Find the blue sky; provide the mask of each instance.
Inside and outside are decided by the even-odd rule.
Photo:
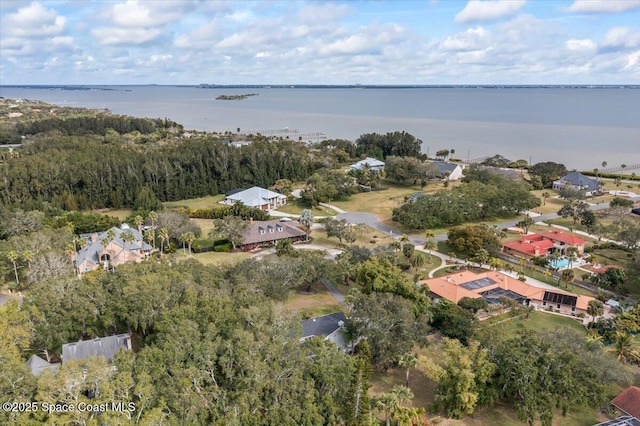
[[[205,1],[170,0],[86,1],[0,1],[0,84],[8,84],[358,84],[640,84],[640,0],[532,0],[458,1],[454,0],[309,2],[305,1]]]

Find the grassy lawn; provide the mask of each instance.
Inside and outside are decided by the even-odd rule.
[[[169,209],[176,208],[181,208],[200,209],[207,208],[222,207],[218,203],[223,200],[224,200],[225,196],[224,194],[213,196],[208,196],[199,198],[180,200],[179,201],[165,202],[163,204],[164,207]]]
[[[318,206],[311,208],[300,203],[294,199],[284,206],[278,208],[277,210],[281,212],[292,214],[300,215],[304,209],[310,209],[315,217],[326,216],[334,216],[338,213],[335,210],[320,206]]]
[[[369,227],[365,225],[363,228],[363,232],[355,231],[356,239],[355,244],[373,249],[373,248],[387,245],[394,241],[393,237]],[[313,230],[311,236],[313,239],[313,243],[328,248],[341,249],[347,243],[340,244],[337,238],[334,237],[328,238],[326,232],[323,228],[322,230]]]
[[[284,304],[285,311],[295,314],[299,314],[302,319],[310,318],[324,315],[339,311],[346,312],[346,308],[338,303],[326,290],[321,284],[317,283],[312,286],[312,293],[298,292],[292,295]]]
[[[332,201],[330,204],[334,205],[344,210],[352,212],[366,212],[374,214],[383,222],[390,221],[393,208],[398,207],[404,203],[404,198],[414,193],[421,191],[420,185],[401,185],[391,181],[383,180],[381,184],[381,188],[388,188],[377,191],[364,192],[352,195],[348,200],[342,201]],[[428,193],[430,189],[435,189],[437,184],[430,184],[423,190]],[[443,185],[437,185],[439,188]]]
[[[252,255],[251,253],[245,252],[227,253],[221,252],[211,252],[207,252],[192,255],[195,259],[206,265],[233,265],[251,257]],[[183,251],[179,250],[180,254]]]
[[[519,329],[524,329],[533,330],[539,332],[545,330],[552,331],[556,329],[567,328],[571,328],[585,335],[587,332],[586,328],[577,321],[571,318],[544,312],[545,311],[532,311],[529,319],[508,317],[508,314],[500,315],[481,322],[481,328],[488,328],[508,337],[513,337]]]
[[[106,215],[118,218],[120,221],[124,221],[132,212],[132,209],[103,209],[94,212],[101,214],[106,214]]]
[[[593,254],[596,258],[598,262],[604,265],[611,264],[626,266],[630,261],[629,253],[622,250],[616,249],[594,249]]]
[[[458,270],[457,266],[449,266],[451,267],[444,268],[436,271],[433,276],[435,278],[443,276],[454,273]]]
[[[207,238],[208,234],[213,228],[214,227],[212,219],[196,219],[192,218],[191,221],[199,226],[202,232],[201,237],[202,238]]]

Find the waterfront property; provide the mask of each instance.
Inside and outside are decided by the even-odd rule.
[[[586,196],[590,196],[600,189],[600,183],[593,179],[578,172],[572,172],[558,180],[553,182],[552,189],[559,191],[562,191],[566,189],[578,190],[584,192]]]
[[[438,177],[443,180],[450,181],[455,181],[461,179],[463,176],[463,166],[460,164],[441,161],[431,161],[430,164],[434,165],[438,170]]]
[[[276,209],[287,204],[287,196],[270,190],[255,186],[248,189],[230,191],[226,193],[226,197],[221,203],[223,204],[232,205],[240,202],[249,207],[265,210]]]
[[[101,267],[108,269],[129,262],[140,262],[150,256],[154,250],[153,247],[143,240],[143,236],[138,230],[130,228],[127,224],[122,224],[120,228],[114,227],[107,231],[100,233],[83,234],[79,236],[84,239],[86,245],[75,254],[73,260],[76,273],[80,276],[86,272],[99,269]]]
[[[427,285],[433,297],[446,299],[457,304],[464,297],[475,299],[484,298],[491,304],[500,303],[502,298],[511,299],[524,306],[533,306],[538,309],[544,309],[558,313],[574,316],[581,313],[586,315],[589,301],[596,300],[592,297],[576,294],[555,288],[535,286],[519,280],[505,273],[497,271],[490,271],[479,273],[468,271],[462,271],[436,278],[422,280],[421,283]]]
[[[289,240],[293,243],[303,241],[307,238],[307,233],[298,227],[301,225],[296,221],[281,221],[277,220],[257,221],[250,219],[249,225],[244,231],[240,248],[244,251],[251,250],[258,247],[273,245],[282,240]]]

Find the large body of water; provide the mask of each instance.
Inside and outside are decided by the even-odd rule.
[[[329,138],[342,138],[354,140],[362,133],[404,130],[423,140],[423,151],[433,155],[438,149],[455,149],[457,158],[467,159],[501,154],[510,159],[525,159],[534,163],[544,161],[562,162],[569,168],[587,169],[600,168],[604,160],[611,166],[640,164],[640,90],[627,88],[375,88],[222,88],[208,89],[193,87],[154,86],[112,86],[107,90],[66,90],[47,88],[0,87],[0,96],[44,101],[61,105],[108,109],[115,113],[143,117],[168,118],[183,124],[186,129],[224,132],[239,129],[244,132],[286,128],[305,133],[322,132]],[[244,100],[230,101],[214,100],[220,94],[232,94],[258,93]]]

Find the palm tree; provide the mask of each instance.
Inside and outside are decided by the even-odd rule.
[[[194,232],[187,232],[185,235],[185,240],[188,246],[188,250],[189,256],[191,256],[192,250],[192,245],[196,238],[196,236]]]
[[[414,397],[413,392],[406,386],[399,385],[395,385],[392,390],[391,393],[396,396],[397,402],[398,400],[398,405],[405,405],[409,403]]]
[[[144,232],[144,236],[143,237],[144,239],[147,243],[152,245],[154,249],[156,248],[155,243],[155,231],[152,227]]]
[[[587,343],[590,347],[595,348],[602,348],[604,345],[604,340],[603,336],[598,333],[593,329],[590,329],[587,336]]]
[[[384,413],[385,417],[385,422],[386,426],[390,426],[390,418],[397,409],[399,402],[396,395],[392,393],[384,393],[376,400],[375,405],[376,408]]]
[[[5,253],[5,257],[12,263],[14,271],[16,283],[17,287],[19,287],[19,278],[17,270],[17,262],[20,257],[17,251],[13,250],[9,250],[9,251]]]
[[[148,215],[149,221],[150,219],[152,229],[155,229],[157,220],[158,220],[158,216],[157,212],[153,211],[150,211]]]
[[[142,226],[144,222],[144,220],[142,216],[140,215],[136,215],[134,219],[134,223],[137,228],[138,232],[142,233]]]
[[[164,247],[165,241],[168,242],[169,238],[169,230],[167,227],[163,227],[158,230],[158,239],[159,237],[161,243],[160,254],[162,255],[164,252]]]
[[[411,265],[416,268],[423,266],[426,262],[426,256],[422,253],[416,251],[410,258],[409,260]]]
[[[568,267],[570,269],[572,269],[573,263],[577,258],[577,254],[578,250],[577,247],[571,246],[570,246],[566,248],[565,253],[566,256],[569,262]]]
[[[135,242],[135,236],[132,232],[128,231],[121,233],[121,238],[125,244],[128,243],[132,243],[134,240]]]
[[[35,255],[34,252],[28,249],[24,250],[20,252],[20,257],[23,261],[27,262],[27,267],[30,268]],[[74,246],[74,253],[75,251],[75,244]]]
[[[593,300],[588,302],[587,313],[588,314],[592,316],[592,322],[594,322],[596,316],[602,316],[604,313],[604,306],[602,302],[598,300]]]
[[[550,197],[550,193],[545,191],[541,195],[543,199],[543,205],[546,205],[546,199]]]
[[[402,251],[404,247],[404,243],[406,243],[410,241],[410,238],[405,234],[404,234],[399,238],[400,244],[400,250]]]
[[[615,334],[614,341],[615,343],[614,352],[618,360],[625,364],[628,360],[636,361],[640,361],[640,354],[636,348],[633,340],[632,336],[622,331],[617,331]]]
[[[418,363],[418,359],[416,355],[411,353],[406,353],[400,357],[399,361],[399,365],[404,368],[406,368],[406,387],[409,388],[409,382],[410,368],[415,368]]]
[[[575,274],[573,270],[571,269],[564,269],[562,272],[562,278],[565,282],[566,284],[566,288],[568,288],[568,283],[573,281],[575,277]]]

